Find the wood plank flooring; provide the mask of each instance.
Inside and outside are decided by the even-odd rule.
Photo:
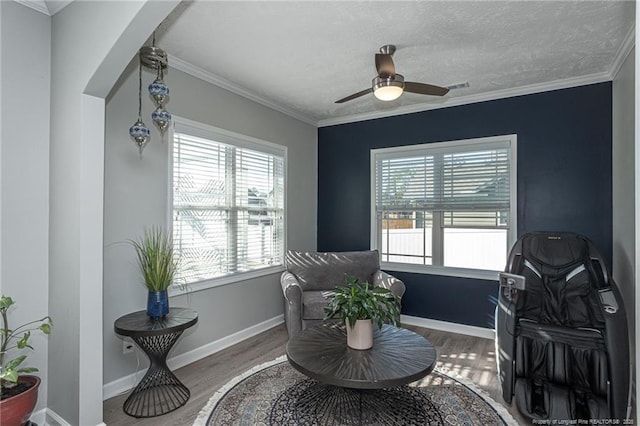
[[[105,401],[103,414],[104,422],[109,426],[150,425],[157,426],[190,426],[201,409],[216,390],[229,380],[256,365],[276,358],[284,354],[287,337],[285,326],[281,325],[244,341],[231,347],[175,371],[176,376],[191,390],[191,397],[186,405],[173,412],[160,417],[145,419],[136,419],[125,414],[121,409],[127,395],[118,396]],[[521,424],[530,424],[521,417],[514,406],[510,407],[502,400],[495,362],[495,349],[493,340],[410,326],[406,327],[430,340],[437,349],[438,357],[437,366],[456,373],[474,383],[486,392],[496,401],[503,404]]]

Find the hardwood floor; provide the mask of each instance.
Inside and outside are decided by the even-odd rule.
[[[172,425],[181,426],[191,425],[199,412],[216,390],[229,380],[256,365],[273,359],[284,354],[287,337],[285,326],[281,325],[231,347],[175,371],[176,376],[191,390],[191,397],[186,405],[175,411],[160,417],[145,419],[136,419],[125,414],[121,409],[127,395],[117,396],[104,402],[104,422],[109,426],[150,425]],[[496,370],[494,341],[492,340],[410,326],[406,327],[430,340],[437,349],[438,356],[437,367],[454,372],[476,384],[495,400],[504,405],[521,424],[531,424],[524,421],[515,408],[507,406],[502,399]]]

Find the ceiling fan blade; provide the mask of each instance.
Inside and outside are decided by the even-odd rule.
[[[335,101],[335,103],[343,103],[373,92],[373,88],[369,88],[367,89],[366,89],[348,96],[339,100]]]
[[[383,77],[393,77],[396,73],[394,64],[392,58],[392,54],[377,53],[375,56],[375,63],[378,74],[378,76]]]
[[[439,96],[443,96],[449,92],[448,88],[428,84],[413,82],[405,82],[404,91],[414,93],[428,95]]]

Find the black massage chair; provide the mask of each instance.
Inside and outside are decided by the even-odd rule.
[[[523,235],[512,248],[505,273],[500,273],[500,291],[496,316],[497,348],[497,359],[504,400],[510,404],[514,395],[519,412],[529,420],[605,420],[626,418],[629,404],[631,367],[629,361],[629,345],[626,313],[619,289],[609,274],[602,256],[590,240],[578,234],[541,232]]]

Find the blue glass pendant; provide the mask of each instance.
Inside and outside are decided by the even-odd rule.
[[[159,129],[163,135],[168,125],[171,120],[171,114],[167,111],[160,105],[152,114],[152,119]]]
[[[169,88],[162,80],[158,78],[152,83],[148,87],[149,92],[158,107],[162,107],[169,95]]]
[[[142,154],[142,150],[148,142],[150,138],[150,131],[142,121],[139,117],[138,120],[130,127],[129,132],[130,135],[134,140],[138,146],[140,151],[140,155]]]

